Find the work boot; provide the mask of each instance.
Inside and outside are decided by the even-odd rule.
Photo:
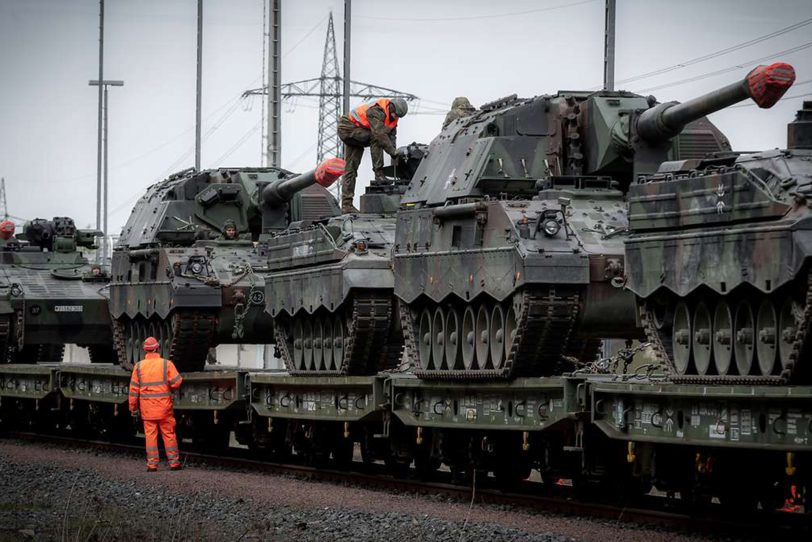
[[[386,182],[389,180],[388,179],[385,174],[381,171],[376,171],[375,173],[374,180],[380,182]]]
[[[170,465],[170,470],[174,471],[178,471],[183,469],[182,465],[180,464],[176,464],[174,465]]]
[[[343,214],[358,214],[360,211],[353,205],[351,201],[347,201],[349,202],[342,202],[342,206],[341,209]]]

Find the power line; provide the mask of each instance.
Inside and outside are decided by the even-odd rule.
[[[637,93],[642,93],[649,92],[700,80],[731,72],[745,68],[746,66],[756,64],[760,62],[770,60],[785,55],[793,53],[812,47],[812,41],[789,49],[770,54],[766,56],[751,60],[746,61],[738,64],[703,74],[673,82],[638,90]]]
[[[666,67],[655,70],[617,81],[616,84],[622,84],[658,75],[679,69],[730,53],[735,51],[773,38],[793,31],[806,26],[812,24],[812,18],[810,18],[762,36],[710,53]]]
[[[321,19],[297,42],[289,49],[283,53],[283,57],[287,56],[292,52],[300,45],[314,32],[325,22],[329,16],[329,14]]]
[[[237,150],[260,128],[263,123],[262,119],[257,123],[250,129],[230,148],[222,155],[218,159],[214,161],[214,167],[222,166],[222,162],[231,156]]]
[[[812,92],[808,92],[806,93],[796,94],[790,95],[786,95],[781,98],[782,102],[796,98],[804,97],[808,96],[812,96]],[[740,104],[731,106],[727,109],[749,107],[753,107],[759,105],[754,102],[750,101]],[[800,83],[805,83],[812,82],[812,80],[808,80]]]
[[[439,22],[475,20],[500,18],[517,16],[558,10],[596,2],[598,0],[583,0],[580,1],[561,5],[516,12],[500,13],[488,15],[454,17],[436,18],[408,18],[390,17],[368,16],[357,16],[360,18],[384,21],[411,22]]]
[[[319,77],[280,85],[280,101],[295,99],[302,97],[319,97],[319,122],[317,148],[317,162],[328,156],[343,156],[343,144],[340,140],[337,129],[341,113],[344,83],[338,68],[332,12],[327,15],[328,21],[321,73]],[[364,99],[389,98],[402,98],[410,102],[418,100],[418,96],[389,88],[350,80],[350,96]],[[265,95],[270,91],[267,85],[260,88],[246,90],[243,94],[244,99],[256,95]],[[307,34],[301,41],[307,38]]]

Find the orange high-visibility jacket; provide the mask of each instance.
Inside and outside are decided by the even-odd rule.
[[[361,104],[350,112],[349,119],[357,126],[371,129],[371,126],[367,116],[367,112],[371,104]],[[387,128],[391,129],[396,127],[398,123],[398,118],[390,114],[389,105],[390,107],[390,99],[382,98],[375,102],[385,113],[384,123]]]
[[[173,391],[179,388],[182,382],[182,378],[173,363],[169,360],[164,359],[157,353],[147,353],[145,358],[135,365],[131,378],[129,396],[129,407],[130,411],[140,410],[142,420],[160,420],[173,415]]]

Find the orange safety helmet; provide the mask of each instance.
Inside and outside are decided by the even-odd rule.
[[[0,223],[0,238],[7,240],[11,238],[14,234],[15,230],[15,226],[13,222],[9,220],[5,220]]]
[[[144,341],[143,348],[145,352],[155,352],[160,349],[160,344],[158,340],[150,336]]]

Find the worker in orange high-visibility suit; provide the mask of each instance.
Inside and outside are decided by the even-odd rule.
[[[145,358],[136,364],[131,377],[129,396],[129,410],[136,416],[139,412],[143,421],[146,440],[147,472],[156,472],[159,464],[158,431],[160,431],[164,443],[167,459],[172,470],[180,470],[179,451],[175,429],[176,423],[173,411],[173,391],[181,386],[182,378],[173,363],[169,360],[162,358],[158,352],[160,344],[154,337],[148,337],[144,342]]]

